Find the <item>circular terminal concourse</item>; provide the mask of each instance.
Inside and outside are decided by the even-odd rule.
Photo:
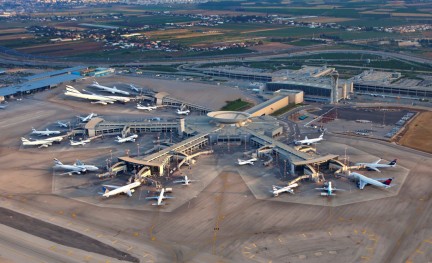
[[[212,118],[216,121],[220,123],[228,124],[232,124],[241,123],[249,119],[252,116],[249,114],[244,112],[232,111],[214,111],[208,113],[207,116]]]

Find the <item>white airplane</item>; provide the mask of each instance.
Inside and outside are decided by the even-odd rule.
[[[373,171],[382,172],[377,168],[384,168],[395,167],[396,165],[397,159],[395,159],[389,163],[387,164],[382,164],[378,163],[383,159],[380,159],[376,161],[371,163],[358,163],[354,164],[357,166],[361,166],[366,168],[370,170],[375,170]]]
[[[57,121],[57,123],[59,127],[68,128],[68,124],[70,123],[66,122],[64,123],[60,121]]]
[[[64,93],[65,95],[74,97],[86,99],[96,101],[91,103],[106,105],[109,104],[113,104],[116,100],[112,98],[105,96],[93,94],[86,94],[82,93],[74,88],[74,87],[67,85],[66,86],[66,92]]]
[[[137,104],[136,108],[142,110],[146,110],[150,111],[158,109],[157,108],[157,106],[144,106],[140,104]]]
[[[86,171],[95,172],[93,171],[97,171],[100,169],[97,166],[93,165],[89,165],[84,163],[79,160],[76,160],[75,164],[74,165],[78,167],[84,168]]]
[[[116,101],[124,103],[128,102],[132,99],[129,97],[121,96],[105,95],[101,95],[90,92],[84,89],[82,90],[85,91],[92,95],[96,96],[100,96],[110,99],[114,101]]]
[[[49,136],[53,134],[59,134],[62,132],[58,131],[50,131],[48,128],[44,131],[39,131],[33,128],[32,129],[32,133],[30,134],[36,134],[40,136],[44,135],[45,136]]]
[[[94,87],[107,92],[111,92],[113,94],[117,93],[119,94],[130,95],[130,93],[129,92],[117,89],[115,86],[112,88],[105,86],[99,84],[98,82],[94,81],[92,85],[89,86]]]
[[[25,146],[40,146],[37,148],[47,147],[52,145],[53,141],[45,140],[46,139],[40,140],[35,140],[31,141],[23,137],[21,137],[22,145]]]
[[[336,194],[332,192],[337,191],[345,191],[344,189],[340,189],[333,187],[332,188],[332,184],[331,180],[328,184],[321,188],[314,188],[317,190],[326,191],[322,193],[321,192],[321,196],[335,196]]]
[[[87,122],[91,120],[95,115],[94,113],[90,113],[90,114],[84,117],[79,116],[75,116],[81,120],[81,122]]]
[[[284,187],[273,185],[272,187],[272,191],[271,191],[275,197],[282,193],[287,192],[293,194],[294,194],[293,188],[298,187],[298,184],[296,183],[294,183]]]
[[[304,144],[309,145],[323,140],[323,134],[322,134],[317,138],[308,139],[307,135],[306,137],[305,135],[305,139],[303,140],[294,141],[294,142],[296,145],[300,145]]]
[[[247,164],[254,165],[254,162],[258,160],[256,158],[252,158],[248,160],[244,160],[238,159],[238,165],[245,165]]]
[[[58,159],[54,158],[54,164],[53,169],[61,169],[66,170],[68,171],[63,174],[67,174],[72,175],[73,173],[80,174],[86,172],[86,168],[74,165],[66,165],[59,161]]]
[[[184,176],[184,179],[178,180],[173,181],[173,183],[181,183],[183,185],[190,185],[191,182],[199,181],[197,180],[192,180],[188,179],[188,176]]]
[[[123,138],[119,136],[117,136],[116,142],[120,143],[129,142],[135,142],[136,138],[138,138],[138,135],[134,134],[128,137],[125,137]]]
[[[374,179],[370,178],[363,175],[355,172],[352,172],[348,175],[356,180],[357,180],[357,185],[361,190],[364,189],[365,186],[370,184],[378,187],[387,189],[387,188],[391,187],[390,185],[393,179],[394,178]]]
[[[141,184],[140,180],[135,182],[131,183],[124,186],[104,185],[103,186],[102,191],[103,189],[103,193],[99,193],[104,197],[108,197],[123,193],[131,197],[133,192],[135,191],[134,188],[139,187]]]
[[[190,110],[183,110],[177,109],[177,114],[180,115],[188,115],[190,112]]]
[[[151,204],[154,205],[158,206],[165,205],[162,200],[166,199],[175,198],[171,196],[166,196],[164,195],[165,191],[165,187],[164,189],[163,187],[159,195],[157,196],[150,197],[146,197],[147,200],[154,199],[158,200],[156,201],[158,202]]]
[[[90,142],[91,140],[89,139],[85,139],[87,140],[76,141],[70,140],[70,145],[73,146],[85,145],[85,144]]]

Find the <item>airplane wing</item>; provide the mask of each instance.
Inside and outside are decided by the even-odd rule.
[[[103,185],[104,187],[114,189],[120,188],[122,186],[108,185]]]
[[[187,181],[183,180],[175,180],[177,181],[173,181],[173,183],[184,183]],[[191,181],[190,179],[189,181]]]
[[[372,163],[377,164],[382,160],[382,159],[380,159],[378,160]]]
[[[158,196],[150,196],[152,197],[147,197],[144,199],[150,200],[154,199],[158,199],[160,197]]]
[[[327,188],[315,188],[315,190],[327,191],[329,189]],[[333,188],[332,190],[334,190]]]
[[[367,168],[371,170],[373,170],[377,172],[381,172],[378,168],[374,167],[373,167],[366,165],[366,169]]]

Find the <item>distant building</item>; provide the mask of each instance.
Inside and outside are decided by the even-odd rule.
[[[82,78],[81,71],[88,69],[84,66],[78,66],[76,67],[68,68],[54,71],[46,72],[27,77],[27,82],[15,85],[0,88],[0,96],[3,96],[7,98],[12,97],[18,95],[28,94],[39,91],[55,87],[60,84],[67,82],[75,81],[78,79]]]

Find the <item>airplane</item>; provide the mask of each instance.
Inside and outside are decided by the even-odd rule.
[[[113,94],[117,93],[126,95],[130,95],[130,93],[129,92],[117,89],[115,86],[112,88],[105,86],[99,84],[98,82],[94,81],[92,85],[89,86],[94,87],[107,92],[111,92]]]
[[[162,205],[166,205],[163,202],[164,198],[165,199],[175,198],[171,196],[166,196],[164,195],[165,191],[165,187],[164,189],[163,187],[159,195],[157,196],[150,197],[146,197],[147,200],[154,199],[158,200],[157,201],[157,203],[153,203],[152,205],[160,206]]]
[[[138,135],[134,134],[128,137],[125,137],[123,138],[119,136],[117,136],[116,142],[120,143],[129,142],[135,142],[136,138],[138,138]]]
[[[192,180],[188,179],[188,176],[184,176],[184,179],[178,180],[173,181],[173,183],[181,183],[183,185],[190,185],[191,182],[199,181],[197,180]]]
[[[355,172],[352,172],[348,175],[350,176],[357,180],[357,185],[361,190],[364,189],[365,186],[370,184],[378,187],[387,189],[387,188],[391,187],[390,185],[393,179],[394,178],[374,179],[370,178],[363,175]]]
[[[109,104],[113,104],[116,100],[112,98],[105,96],[94,94],[88,94],[82,93],[73,87],[69,85],[66,85],[66,92],[64,93],[65,95],[74,97],[86,99],[90,100],[94,100],[95,101],[90,103],[106,105]]]
[[[122,96],[118,96],[108,95],[110,96],[105,95],[101,95],[93,93],[84,89],[82,90],[85,91],[92,95],[97,96],[101,96],[106,98],[111,99],[114,101],[116,101],[124,103],[128,102],[132,99],[129,97]]]
[[[21,137],[22,145],[25,146],[40,146],[37,148],[47,147],[52,145],[53,141],[45,140],[46,139],[40,140],[35,140],[31,141],[23,137]]]
[[[89,139],[85,139],[87,140],[76,141],[70,140],[70,145],[73,146],[85,145],[85,144],[90,142],[91,140]]]
[[[332,183],[330,180],[327,185],[321,188],[314,188],[317,190],[326,191],[322,193],[321,192],[321,196],[335,196],[336,194],[332,192],[337,191],[345,191],[344,189],[340,189],[333,187],[332,188]]]
[[[63,140],[64,136],[57,136],[53,137],[45,138],[44,140],[52,142],[61,142]]]
[[[247,164],[254,165],[254,162],[258,160],[256,158],[252,158],[248,160],[244,160],[238,159],[238,165],[245,165]]]
[[[86,172],[86,168],[80,166],[72,165],[66,165],[59,161],[58,159],[54,158],[54,164],[53,169],[58,169],[69,170],[63,174],[67,174],[72,175],[73,173],[80,174]]]
[[[84,117],[79,116],[75,116],[81,120],[81,122],[87,122],[91,120],[95,115],[94,113],[90,113],[90,114]]]
[[[60,121],[57,121],[57,123],[59,127],[68,128],[68,122],[64,123]]]
[[[105,185],[102,186],[103,193],[99,193],[104,197],[108,197],[123,193],[131,197],[133,192],[135,191],[134,188],[139,187],[141,184],[140,180],[123,186]]]
[[[93,165],[89,165],[84,163],[79,160],[76,160],[75,164],[74,165],[78,167],[84,168],[86,171],[95,172],[93,171],[97,171],[100,169],[97,166]]]
[[[284,187],[273,185],[272,187],[272,191],[271,191],[275,197],[284,192],[288,192],[289,193],[294,194],[293,188],[298,187],[298,184],[296,183],[294,183]]]
[[[380,159],[376,161],[371,163],[357,163],[354,165],[358,166],[362,166],[370,170],[375,170],[373,171],[382,172],[377,168],[384,168],[395,167],[396,165],[397,159],[394,159],[394,160],[387,164],[382,164],[378,163],[383,159]]]
[[[304,140],[297,140],[299,141],[295,140],[294,142],[296,145],[300,145],[304,144],[309,145],[323,140],[323,135],[325,134],[322,134],[317,138],[308,139],[308,138],[306,135]]]
[[[8,105],[0,105],[0,109],[6,109]]]
[[[40,136],[44,135],[46,136],[50,136],[52,134],[59,134],[62,132],[58,131],[50,131],[48,128],[44,131],[39,131],[33,128],[32,129],[32,133],[30,134],[36,134]]]
[[[188,115],[190,112],[190,110],[183,110],[177,109],[177,114],[180,115]]]
[[[136,108],[142,110],[149,110],[147,111],[156,110],[157,108],[157,106],[144,106],[140,104],[139,105],[138,103]]]

